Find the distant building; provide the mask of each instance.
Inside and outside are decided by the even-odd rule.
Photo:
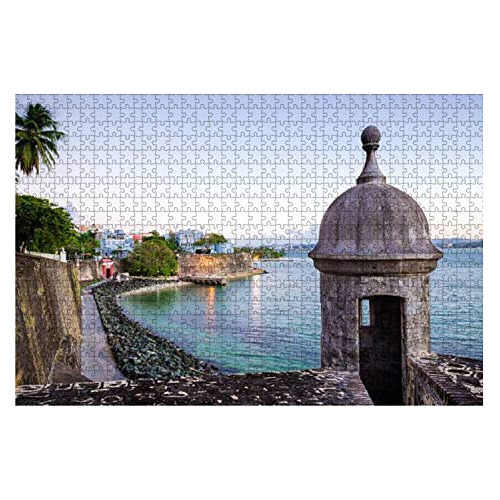
[[[186,252],[191,253],[195,253],[196,247],[195,249],[194,243],[200,239],[204,236],[203,232],[196,230],[188,229],[186,230],[182,230],[175,233],[176,240],[179,246]]]
[[[193,247],[193,251],[188,253],[209,254],[230,254],[234,253],[234,244],[230,242],[224,242],[226,243],[210,244],[198,245]]]
[[[217,244],[216,243],[214,251],[213,253],[222,254],[229,254],[234,253],[234,244],[228,241],[228,242]]]
[[[134,245],[134,239],[126,234],[123,230],[119,229],[113,231],[103,231],[103,232],[100,238],[100,249],[102,257],[126,258],[133,249]]]

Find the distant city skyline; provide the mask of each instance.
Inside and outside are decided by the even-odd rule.
[[[76,225],[99,224],[139,233],[157,229],[160,233],[190,229],[222,233],[237,245],[260,241],[268,243],[300,239],[305,243],[314,243],[323,212],[339,194],[355,184],[364,162],[359,136],[365,125],[376,124],[383,134],[377,160],[388,182],[414,197],[426,213],[433,238],[482,238],[482,97],[474,95],[175,95],[17,95],[15,112],[22,113],[26,104],[40,102],[51,110],[66,136],[60,144],[60,157],[53,172],[43,167],[39,176],[19,176],[18,192],[46,198],[72,211]]]

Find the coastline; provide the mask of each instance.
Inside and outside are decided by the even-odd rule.
[[[161,290],[182,287],[187,286],[191,286],[192,283],[184,281],[170,279],[166,279],[164,283],[159,280],[155,283],[141,287],[141,288],[130,290],[117,295],[117,299],[123,296],[127,296],[134,295],[150,293],[155,292]],[[133,282],[133,279],[129,280]]]
[[[123,375],[129,379],[149,378],[154,379],[173,379],[185,376],[212,374],[217,374],[219,370],[215,366],[198,359],[185,351],[169,340],[158,335],[127,316],[118,302],[118,297],[131,292],[150,293],[161,288],[184,286],[173,280],[169,283],[158,284],[153,280],[139,279],[121,282],[106,282],[94,287],[92,291],[107,338],[108,343],[118,368]]]

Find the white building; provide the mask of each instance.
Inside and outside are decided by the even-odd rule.
[[[229,242],[214,244],[195,245],[196,242],[205,236],[203,232],[195,230],[188,229],[176,233],[176,240],[180,247],[187,253],[198,253],[219,254],[234,253],[234,247],[233,243]]]
[[[175,235],[178,245],[185,251],[189,253],[194,253],[195,250],[194,243],[200,239],[204,236],[203,232],[198,230],[188,229],[184,230],[178,231]]]
[[[128,235],[121,229],[118,229],[114,231],[104,231],[100,241],[100,249],[102,257],[108,257],[123,258],[127,257],[134,247],[134,241],[132,237]]]

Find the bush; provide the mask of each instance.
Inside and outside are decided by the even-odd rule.
[[[133,275],[148,276],[148,277],[157,276],[170,276],[177,273],[177,259],[175,254],[168,246],[164,239],[152,239],[136,245],[133,251],[123,262],[125,271]]]

